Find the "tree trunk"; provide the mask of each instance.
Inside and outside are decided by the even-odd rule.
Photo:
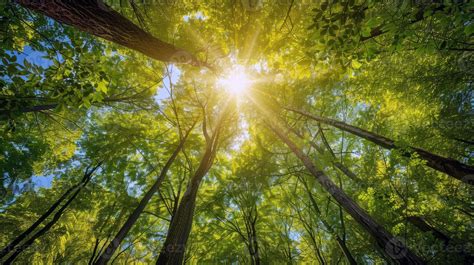
[[[31,0],[14,0],[21,5],[27,8],[44,14],[62,23],[64,23],[99,37],[113,42],[139,52],[147,56],[160,61],[170,62],[187,63],[198,66],[204,64],[199,61],[190,53],[154,37],[137,26],[117,12],[113,10],[100,0],[58,0],[54,1],[50,0],[39,1]]]
[[[200,163],[199,167],[191,179],[186,191],[182,198],[175,215],[172,219],[165,242],[157,261],[157,264],[182,264],[184,256],[185,248],[190,232],[192,225],[193,216],[195,207],[196,198],[200,182],[207,173],[214,159],[215,149],[208,147]]]
[[[339,246],[343,253],[349,264],[353,265],[357,265],[357,263],[353,256],[352,255],[345,242],[345,241],[340,238],[339,235],[336,235],[336,240]]]
[[[54,204],[27,229],[1,250],[0,255],[0,260],[6,256],[12,251],[13,251],[18,244],[29,236],[45,219],[49,217],[64,200],[68,197],[70,193],[81,187],[100,165],[100,163],[95,167],[90,172],[86,171],[81,181],[68,189]]]
[[[341,163],[335,160],[335,156],[331,149],[329,149],[330,152],[332,157],[331,161],[332,165],[342,171],[343,173],[351,179],[357,182],[361,182],[361,180],[352,172]],[[309,141],[310,146],[314,148],[320,155],[324,155],[325,153],[324,149],[319,146],[312,141]],[[297,130],[290,128],[289,128],[297,137],[304,140],[304,137]]]
[[[252,225],[252,232],[253,250],[253,259],[255,263],[255,265],[260,265],[259,247],[258,245],[257,232],[255,225],[255,222],[253,222]]]
[[[447,174],[467,184],[473,185],[474,173],[474,167],[462,163],[456,160],[450,158],[446,158],[429,152],[420,148],[409,147],[414,151],[423,159],[426,160],[428,166],[436,170]],[[290,108],[285,108],[288,110],[302,115],[306,117],[325,124],[330,125],[370,141],[382,147],[389,149],[393,149],[398,148],[393,140],[366,130],[332,119],[316,116],[306,112]],[[411,153],[406,153],[402,155],[409,157]]]
[[[300,178],[307,193],[311,203],[315,211],[320,217],[320,219],[322,223],[331,234],[335,237],[338,244],[347,260],[349,264],[353,265],[357,265],[357,263],[354,258],[346,244],[345,240],[342,240],[340,236],[336,233],[333,228],[327,221],[322,218],[322,214],[318,205],[306,182],[301,178]]]
[[[36,239],[37,239],[49,231],[53,225],[57,223],[57,222],[64,212],[65,210],[77,196],[84,186],[85,187],[90,180],[93,173],[100,165],[100,163],[90,171],[86,170],[86,173],[81,183],[73,194],[66,202],[54,215],[51,221],[48,223],[41,229],[25,242],[17,248],[16,248],[12,254],[3,264],[11,264],[21,252],[33,244]]]
[[[215,130],[211,137],[207,135],[205,118],[204,116],[203,130],[206,140],[206,148],[198,168],[191,179],[185,192],[180,202],[176,212],[171,221],[165,241],[158,258],[156,264],[182,264],[183,262],[186,245],[192,226],[193,217],[195,208],[196,198],[200,183],[211,167],[214,161],[217,152],[222,125],[222,123],[228,109],[226,109],[218,121]]]
[[[419,229],[424,232],[430,232],[437,238],[442,241],[445,245],[446,247],[451,240],[451,238],[440,231],[434,227],[430,225],[422,218],[418,216],[410,216],[406,218],[408,219],[407,220]]]
[[[429,224],[422,218],[417,216],[410,216],[406,218],[407,221],[416,227],[421,231],[426,232],[430,232],[438,239],[442,241],[446,247],[452,239],[450,237]],[[350,178],[356,181],[357,184],[365,188],[368,186],[353,172],[349,168],[345,167],[342,163],[337,163],[340,165],[336,166]],[[463,251],[455,252],[460,255],[462,259],[468,261],[473,259],[471,255]],[[328,149],[330,149],[330,153],[334,154],[333,153],[323,134],[323,141]],[[315,148],[321,148],[312,141],[309,141],[310,145]],[[314,205],[315,202],[313,197],[312,199],[312,194],[309,193],[311,199]],[[340,241],[344,243],[336,234],[338,243],[338,245]],[[344,246],[340,245],[344,253],[345,249],[348,249]],[[299,134],[296,135],[302,139],[305,139]],[[316,206],[317,212],[320,209]],[[331,231],[330,227],[327,227],[329,231]],[[308,190],[306,185],[303,181],[307,190]],[[350,264],[356,264],[355,262]],[[323,219],[323,224],[325,223]]]
[[[401,242],[394,237],[380,225],[364,210],[359,206],[324,174],[321,170],[317,169],[308,156],[300,149],[284,134],[282,129],[268,123],[267,124],[270,128],[291,150],[303,163],[307,169],[316,179],[326,191],[330,193],[335,200],[371,235],[381,249],[394,261],[401,264],[425,264],[424,261],[410,250]]]
[[[97,265],[106,264],[113,255],[116,250],[120,245],[122,241],[138,219],[152,197],[158,190],[172,164],[182,149],[185,143],[187,138],[194,127],[194,123],[193,126],[188,130],[184,136],[180,141],[178,145],[162,169],[159,176],[153,185],[148,191],[135,209],[118,232],[113,240],[112,240],[96,262],[94,263]]]

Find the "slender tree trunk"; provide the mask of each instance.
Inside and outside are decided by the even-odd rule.
[[[335,156],[333,152],[329,149],[330,152],[332,157],[331,161],[332,165],[342,171],[343,173],[351,179],[357,182],[361,182],[361,181],[357,176],[341,163],[335,160]],[[325,153],[324,149],[322,148],[312,141],[309,141],[310,146],[314,148],[320,155],[324,155]],[[292,128],[289,129],[299,138],[304,139],[303,135],[302,135],[296,130]]]
[[[437,238],[443,242],[446,247],[452,239],[449,236],[443,233],[436,228],[427,223],[424,219],[418,216],[410,216],[405,219],[409,222],[416,227],[421,231],[426,232],[430,232]],[[368,187],[356,174],[346,167],[340,162],[338,168],[343,172],[350,178],[354,180],[358,180],[357,184],[365,188]],[[458,254],[466,261],[472,260],[473,258],[471,255],[463,251],[455,252]],[[333,153],[328,143],[323,134],[321,135],[323,141],[329,150],[332,155]],[[316,145],[313,141],[310,141],[309,144],[315,148],[321,148]],[[344,241],[337,236],[338,243]],[[342,250],[345,251],[344,246],[340,245]],[[315,204],[314,198],[312,198],[312,194],[310,194],[312,200]],[[302,139],[305,139],[301,135],[297,135]]]
[[[260,265],[259,247],[258,245],[257,232],[255,225],[255,222],[252,222],[251,230],[252,232],[253,250],[253,258],[255,262],[255,265]]]
[[[282,129],[268,123],[267,124],[270,128],[291,150],[303,163],[307,169],[316,179],[326,191],[330,193],[335,200],[371,235],[381,249],[396,262],[402,264],[426,264],[423,260],[410,250],[401,242],[394,237],[380,225],[363,209],[358,205],[336,185],[320,170],[312,163],[311,159],[284,134]]]
[[[251,262],[252,264],[259,265],[260,263],[259,249],[258,242],[256,224],[258,217],[258,210],[256,204],[249,209],[251,210],[247,212],[248,208],[244,207],[243,209],[241,205],[241,210],[244,220],[244,222],[247,234],[247,238],[248,244],[247,244],[250,256]]]
[[[34,222],[31,226],[18,236],[5,247],[1,250],[0,255],[0,260],[7,256],[11,251],[15,250],[16,246],[30,235],[43,221],[49,217],[64,200],[68,197],[70,193],[76,190],[82,186],[91,176],[94,172],[100,165],[102,163],[98,163],[100,164],[94,168],[90,172],[86,171],[81,181],[68,189],[49,209]]]
[[[90,171],[86,170],[86,173],[83,180],[79,186],[70,198],[66,202],[54,215],[51,221],[48,223],[41,229],[32,236],[25,242],[17,248],[16,248],[12,254],[3,264],[11,264],[16,258],[24,250],[33,244],[36,239],[37,239],[49,231],[53,225],[57,223],[57,222],[64,212],[65,210],[77,196],[82,189],[84,187],[88,184],[94,171],[99,167],[101,163],[100,163]]]
[[[157,264],[181,264],[184,257],[185,248],[189,234],[191,229],[197,194],[200,183],[202,179],[207,173],[214,159],[215,149],[209,146],[206,150],[198,168],[194,175],[191,179],[186,191],[183,196],[180,202],[176,213],[171,222],[165,242],[157,261]]]
[[[440,231],[434,227],[430,225],[422,218],[418,216],[411,216],[407,217],[407,220],[419,229],[424,232],[431,232],[435,237],[444,242],[445,245],[448,245],[449,241],[451,241],[451,238]]]
[[[218,148],[220,135],[222,127],[222,123],[227,111],[226,108],[218,121],[215,129],[211,137],[208,136],[206,130],[206,122],[203,123],[203,129],[206,140],[206,148],[198,168],[191,179],[183,196],[180,202],[176,212],[171,221],[165,241],[158,258],[156,264],[182,264],[183,262],[186,245],[192,226],[193,217],[196,203],[196,198],[200,183],[211,167],[214,161]]]
[[[426,160],[428,166],[436,170],[447,174],[468,184],[473,185],[474,173],[474,167],[462,163],[453,159],[440,156],[429,152],[420,148],[409,147],[414,151],[423,159]],[[394,141],[388,138],[360,128],[335,120],[317,116],[300,110],[289,108],[285,108],[288,110],[302,115],[306,117],[325,124],[330,125],[370,141],[382,147],[389,149],[393,149],[397,147]],[[410,156],[410,153],[405,153],[404,156]]]
[[[345,240],[342,239],[328,222],[322,218],[322,214],[320,209],[307,184],[302,178],[300,178],[307,193],[311,203],[315,211],[320,217],[320,219],[323,224],[330,233],[335,237],[338,244],[347,260],[349,264],[353,265],[357,265],[357,263],[354,258],[346,244]]]
[[[344,240],[339,237],[339,235],[336,235],[336,240],[339,246],[343,253],[349,264],[353,265],[357,265],[357,263],[353,256],[352,255],[346,244]]]
[[[135,209],[118,232],[113,240],[109,244],[108,246],[95,263],[97,265],[106,264],[110,259],[113,255],[116,250],[120,245],[122,241],[138,219],[145,208],[154,194],[158,191],[169,169],[176,158],[182,149],[185,143],[187,138],[194,127],[194,123],[193,126],[188,130],[184,136],[180,141],[178,145],[162,169],[159,176],[153,185],[148,191]]]
[[[14,0],[19,4],[27,8],[44,14],[58,21],[72,26],[78,29],[134,50],[159,61],[172,62],[189,63],[195,65],[202,65],[199,61],[187,51],[178,48],[155,37],[141,29],[119,13],[113,10],[100,0],[46,0],[42,1],[32,0]]]

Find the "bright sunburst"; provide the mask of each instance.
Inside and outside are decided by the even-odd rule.
[[[226,92],[234,96],[241,96],[246,93],[251,84],[251,81],[245,70],[243,66],[236,66],[224,76],[218,79],[218,83],[222,88],[226,90]]]

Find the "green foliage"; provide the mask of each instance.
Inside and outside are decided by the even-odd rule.
[[[101,40],[10,3],[0,13],[1,48],[0,55],[0,196],[0,244],[4,246],[28,227],[77,180],[91,161],[105,161],[89,185],[71,205],[55,226],[18,257],[17,263],[50,264],[54,263],[81,264],[94,260],[117,232],[154,181],[186,130],[196,125],[160,187],[111,260],[119,264],[149,264],[155,262],[167,235],[169,225],[205,150],[206,136],[216,129],[221,113],[228,110],[220,136],[219,149],[213,166],[200,184],[191,234],[186,247],[186,261],[191,264],[250,264],[255,261],[254,232],[261,264],[349,264],[336,238],[343,239],[355,260],[361,264],[380,264],[389,262],[363,228],[347,214],[268,127],[261,110],[268,110],[300,134],[301,139],[289,130],[285,131],[327,176],[386,229],[404,241],[416,253],[433,264],[458,264],[466,253],[472,253],[472,187],[430,168],[410,146],[414,146],[473,166],[473,76],[473,3],[468,1],[383,1],[335,0],[331,1],[278,1],[277,5],[263,1],[260,6],[249,8],[247,1],[147,1],[107,1],[113,8],[153,35],[192,52],[215,67],[216,71],[185,65],[166,65],[112,43]],[[353,135],[284,110],[285,106],[303,109],[320,116],[334,118],[395,140],[397,148],[390,151]],[[220,86],[217,80],[236,64],[244,65],[254,82],[246,95],[236,99]],[[433,229],[425,231],[409,221],[409,217],[421,217]],[[358,177],[354,180],[335,167],[334,162],[342,164]],[[37,178],[53,176],[52,182],[40,187]],[[446,246],[434,230],[450,237]],[[312,144],[321,147],[325,152],[316,151]]]

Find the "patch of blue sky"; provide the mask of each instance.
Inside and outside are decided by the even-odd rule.
[[[240,115],[240,133],[235,139],[231,147],[231,149],[235,151],[239,151],[244,143],[246,141],[250,138],[249,131],[249,126],[248,122],[244,119],[243,115]]]
[[[46,68],[52,65],[53,65],[53,61],[49,59],[46,58],[47,54],[47,53],[40,51],[35,50],[31,47],[27,45],[23,47],[23,51],[7,51],[6,53],[10,55],[11,56],[15,55],[17,59],[16,62],[21,65],[24,66],[24,60],[27,60],[29,63],[41,66],[42,67]]]
[[[197,11],[197,12],[183,16],[183,20],[186,22],[187,22],[191,19],[202,20],[206,20],[207,18],[201,11]]]
[[[42,176],[34,176],[31,178],[31,182],[33,185],[34,190],[36,190],[36,191],[41,188],[51,188],[54,177],[53,175],[46,175]]]
[[[176,84],[179,80],[181,75],[181,72],[178,67],[177,68],[174,64],[170,64],[172,65],[167,66],[167,72],[165,69],[164,73],[165,77],[164,75],[163,81],[160,84],[154,97],[155,103],[159,104],[163,101],[170,98],[170,88],[171,86]]]
[[[300,241],[301,237],[301,233],[300,233],[296,231],[290,231],[289,234],[289,238],[294,241]]]

